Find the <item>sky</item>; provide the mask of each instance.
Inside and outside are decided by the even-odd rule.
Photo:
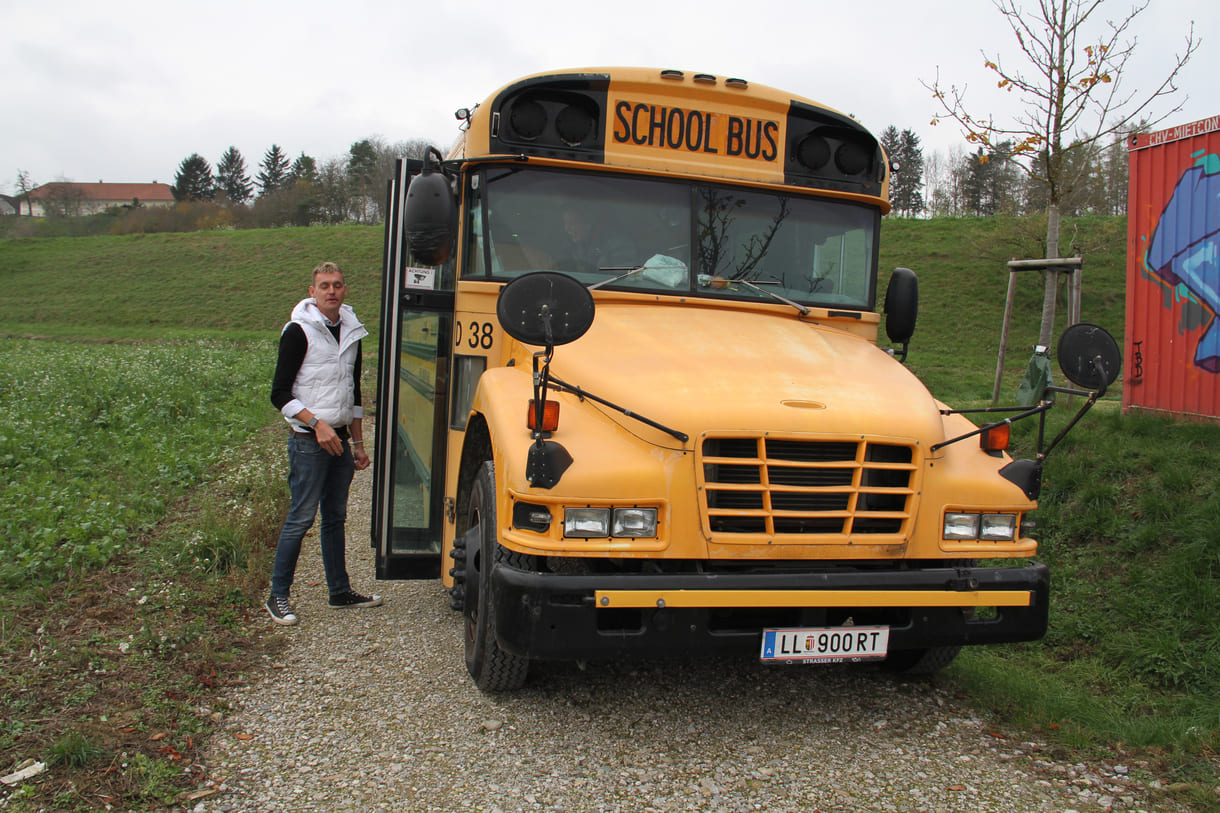
[[[303,152],[320,162],[344,156],[353,142],[376,136],[388,143],[420,138],[446,148],[457,134],[456,109],[473,106],[513,79],[531,73],[570,68],[635,65],[732,76],[786,90],[851,114],[876,133],[891,125],[918,133],[926,153],[965,146],[960,129],[947,122],[929,125],[937,106],[922,82],[965,85],[971,108],[1006,123],[1019,113],[1015,97],[995,89],[995,77],[984,68],[984,53],[1008,66],[1022,61],[1010,28],[992,4],[981,0],[855,0],[610,0],[599,3],[511,0],[420,3],[416,0],[353,0],[334,2],[98,0],[0,0],[0,46],[7,58],[0,94],[0,193],[15,194],[18,171],[25,171],[36,185],[53,181],[172,182],[182,159],[197,152],[214,166],[230,145],[243,153],[251,178],[273,143],[292,159]],[[1150,91],[1170,69],[1192,23],[1202,46],[1180,74],[1180,94],[1150,111],[1160,117],[1182,103],[1157,129],[1220,114],[1220,4],[1214,0],[1151,0],[1132,31],[1138,43],[1123,83],[1130,92]],[[1126,17],[1130,0],[1107,0],[1102,19]]]

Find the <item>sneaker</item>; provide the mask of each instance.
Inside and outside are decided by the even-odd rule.
[[[286,596],[271,596],[267,601],[265,606],[275,623],[282,625],[294,625],[299,622]]]
[[[383,604],[383,599],[380,595],[366,596],[349,589],[345,592],[331,595],[329,599],[329,606],[336,609],[375,607]]]

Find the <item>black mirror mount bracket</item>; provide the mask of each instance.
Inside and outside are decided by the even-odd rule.
[[[1004,423],[1012,423],[1035,415],[1039,416],[1036,462],[1040,474],[1042,462],[1105,393],[1121,371],[1121,356],[1112,335],[1098,326],[1086,323],[1079,323],[1068,328],[1060,339],[1058,357],[1062,371],[1078,388],[1051,385],[1046,387],[1040,402],[1029,407],[991,407],[957,410],[942,410],[942,414],[995,413],[1020,413],[1015,416],[981,426],[976,429],[932,446],[933,451],[983,433]],[[1086,398],[1084,404],[1049,444],[1045,444],[1046,414],[1055,404],[1054,393]]]
[[[544,347],[532,355],[534,427],[533,442],[527,456],[526,479],[537,488],[553,488],[573,461],[569,452],[558,442],[548,439],[544,426],[545,405],[550,383],[550,366],[555,346],[573,342],[585,334],[592,325],[595,309],[593,297],[584,286],[569,276],[550,272],[536,272],[516,278],[501,289],[496,308],[499,323],[510,337],[524,344]]]

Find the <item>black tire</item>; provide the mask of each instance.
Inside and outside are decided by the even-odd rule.
[[[892,651],[882,663],[882,668],[888,671],[915,676],[935,674],[949,665],[961,651],[961,646],[942,646],[922,649]]]
[[[465,659],[467,670],[479,689],[487,694],[518,690],[526,680],[529,664],[528,659],[502,650],[495,639],[495,624],[493,586],[490,580],[491,564],[497,561],[508,561],[515,564],[518,557],[499,545],[497,534],[495,474],[493,462],[487,461],[481,465],[472,487],[467,514],[467,528],[480,526],[478,550],[468,558],[464,612],[465,620]]]

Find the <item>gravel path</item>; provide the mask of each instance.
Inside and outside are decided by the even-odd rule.
[[[539,664],[524,691],[494,698],[477,692],[464,671],[460,620],[437,582],[373,582],[372,554],[367,544],[369,471],[357,473],[349,520],[349,566],[355,588],[387,597],[382,608],[336,611],[328,609],[314,530],[305,544],[293,597],[300,625],[267,630],[290,640],[282,653],[229,698],[233,709],[209,747],[209,780],[192,804],[194,813],[274,811],[767,811],[1020,811],[1177,810],[1135,778],[1121,761],[1087,766],[1056,763],[1044,744],[1011,738],[935,682],[904,681],[872,669],[840,667],[765,667],[751,660],[699,660],[670,663]]]

